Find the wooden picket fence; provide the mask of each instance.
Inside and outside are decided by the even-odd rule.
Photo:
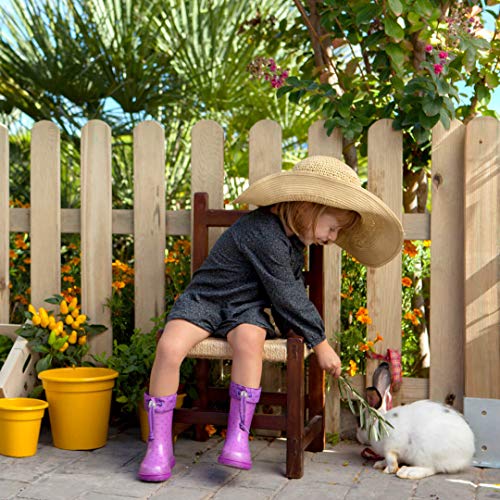
[[[402,175],[403,153],[401,132],[393,131],[390,120],[381,120],[370,128],[368,139],[368,188],[386,202],[402,219],[406,239],[432,239],[430,328],[431,360],[430,379],[405,378],[397,402],[406,402],[427,398],[443,401],[450,394],[455,394],[457,407],[462,408],[463,396],[500,398],[499,265],[499,212],[500,124],[491,117],[478,117],[465,126],[456,120],[447,131],[439,124],[432,133],[432,214],[402,214]],[[104,306],[112,291],[112,234],[133,234],[135,258],[135,326],[149,331],[151,318],[164,312],[164,265],[165,235],[189,235],[191,229],[190,210],[165,211],[165,152],[163,128],[156,122],[143,122],[134,129],[134,210],[113,210],[111,195],[111,128],[101,121],[91,121],[83,127],[81,139],[81,209],[60,209],[60,132],[54,123],[44,121],[34,125],[31,138],[31,197],[29,209],[9,208],[9,144],[7,128],[0,126],[0,334],[11,334],[18,325],[8,325],[9,301],[9,232],[29,232],[31,245],[31,301],[39,308],[43,300],[60,290],[61,233],[80,233],[82,260],[82,306],[93,322],[111,325],[109,308]],[[369,270],[367,306],[373,321],[368,327],[368,338],[373,339],[379,331],[385,339],[375,345],[384,354],[387,348],[401,349],[401,256],[379,269]],[[202,120],[192,130],[192,190],[209,192],[211,208],[223,208],[224,156],[224,136],[222,127],[213,121]],[[253,126],[249,134],[249,182],[280,171],[282,166],[282,137],[280,125],[264,119]],[[325,247],[326,330],[330,339],[339,328],[341,260],[339,248]],[[342,139],[337,131],[328,137],[321,121],[310,126],[308,142],[309,153],[341,157]],[[333,383],[327,409],[327,430],[338,430],[339,398]],[[112,333],[111,329],[94,340],[93,352],[112,351]],[[366,376],[355,376],[355,383],[359,388],[370,384],[375,362],[369,361]]]

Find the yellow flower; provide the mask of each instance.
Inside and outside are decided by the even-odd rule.
[[[67,315],[69,311],[68,310],[68,306],[66,300],[63,300],[60,304],[60,313],[64,315]]]
[[[83,345],[86,344],[87,338],[87,336],[85,335],[82,336],[78,338],[78,343],[79,345]]]
[[[347,371],[348,375],[352,377],[353,376],[355,375],[358,370],[358,368],[356,362],[350,359],[349,364],[350,365]]]

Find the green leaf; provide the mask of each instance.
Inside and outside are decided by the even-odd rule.
[[[430,117],[440,113],[443,103],[443,99],[439,97],[435,99],[427,98],[426,97],[423,101],[422,108],[425,114],[425,115]]]
[[[397,41],[401,41],[404,37],[404,30],[394,19],[390,18],[384,18],[384,29],[386,34],[390,37]]]
[[[37,374],[48,369],[51,367],[52,357],[50,356],[45,356],[38,360],[35,366]]]
[[[400,0],[388,0],[388,3],[389,7],[393,13],[397,16],[401,15],[403,12],[403,5]]]
[[[397,44],[391,43],[386,46],[386,51],[390,58],[393,62],[395,66],[400,67],[403,65],[405,58],[405,53],[403,49]]]
[[[356,24],[367,24],[372,23],[374,19],[380,15],[382,11],[381,6],[374,4],[369,3],[358,10],[356,17]]]
[[[440,120],[446,130],[449,130],[451,122],[449,117],[448,114],[445,109],[441,109],[440,112]]]

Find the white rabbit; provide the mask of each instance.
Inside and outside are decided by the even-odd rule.
[[[391,376],[388,363],[382,363],[375,372],[373,378],[373,387],[367,389],[367,399],[370,405],[377,409],[394,428],[388,428],[389,433],[385,435],[378,441],[370,441],[367,437],[367,432],[358,428],[357,437],[360,442],[369,445],[376,453],[385,458],[373,464],[376,469],[383,469],[383,473],[395,473],[398,477],[406,479],[420,479],[438,473],[456,473],[470,466],[475,449],[473,432],[460,413],[450,407],[428,400],[419,401],[387,411],[387,404],[391,402],[390,391]],[[406,464],[399,468],[398,463]]]

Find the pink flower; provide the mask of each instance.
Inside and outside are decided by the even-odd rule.
[[[269,59],[269,68],[271,72],[276,72],[277,68],[276,61],[275,63],[274,59]]]
[[[427,46],[426,44],[425,51],[428,53],[432,52],[433,48],[433,46],[429,44]]]
[[[439,58],[443,60],[446,60],[448,57],[448,52],[444,51],[440,51],[439,54]]]
[[[437,75],[441,74],[443,70],[443,65],[441,64],[434,64],[434,73]]]

